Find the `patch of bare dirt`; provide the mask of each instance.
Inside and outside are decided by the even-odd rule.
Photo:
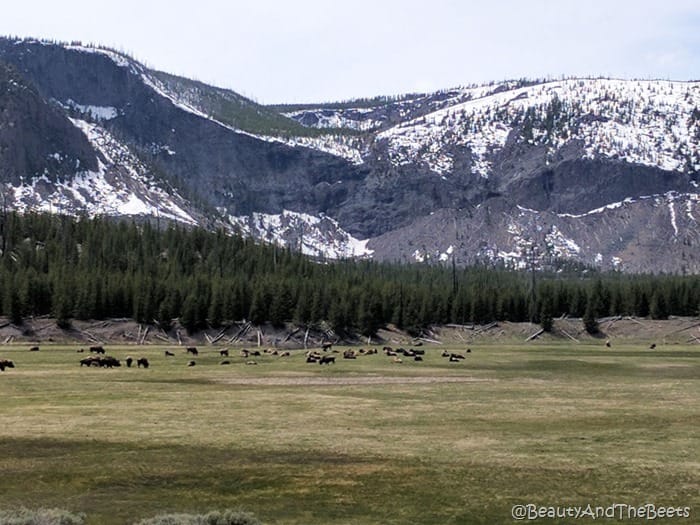
[[[415,337],[392,326],[379,330],[377,336],[369,339],[359,337],[342,340],[328,328],[308,329],[292,325],[279,329],[268,326],[255,326],[243,321],[190,334],[176,322],[172,328],[166,331],[156,325],[140,324],[130,319],[113,319],[98,321],[73,321],[69,329],[59,329],[54,319],[46,317],[29,318],[21,325],[15,325],[0,316],[0,344],[26,344],[59,343],[86,346],[97,344],[138,345],[168,345],[179,346],[198,345],[277,348],[291,349],[320,347],[322,341],[332,341],[342,345],[413,347],[425,344],[467,345],[481,343],[509,343],[524,342],[542,330],[539,325],[528,323],[497,322],[484,325],[460,325],[452,324],[434,327]],[[605,341],[646,341],[658,344],[700,344],[700,320],[696,317],[676,317],[665,320],[655,320],[627,317],[612,317],[599,320],[601,333],[594,337],[586,333],[581,319],[570,318],[556,319],[552,333],[541,333],[532,341],[574,341],[578,342]]]

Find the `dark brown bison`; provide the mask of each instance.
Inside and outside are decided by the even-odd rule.
[[[125,360],[127,367],[131,367],[131,366],[133,362],[133,358],[131,356],[127,356]]]
[[[120,367],[121,365],[120,361],[117,359],[111,356],[105,356],[101,358],[99,363],[101,367],[111,368],[116,367]]]
[[[327,364],[335,363],[335,356],[322,356],[320,360],[318,361],[320,365]]]
[[[30,353],[31,352],[36,352],[40,350],[39,347],[40,346],[33,346],[29,348]]]
[[[90,356],[80,360],[80,367],[85,366],[89,367],[94,365],[95,366],[100,366],[100,358],[97,356]]]
[[[149,368],[149,362],[147,358],[143,357],[142,357],[137,360],[137,367]]]
[[[354,350],[345,350],[343,353],[343,358],[346,359],[356,359],[357,356],[356,355]]]
[[[101,346],[91,346],[89,349],[91,353],[100,354],[105,354],[105,351],[103,347]]]
[[[196,362],[194,360],[190,360],[192,361],[189,361],[187,366],[190,367],[192,367],[196,365]]]
[[[228,360],[224,360],[220,362],[220,365],[229,365],[232,363]]]
[[[198,356],[198,351],[196,347],[188,347],[186,348],[186,352],[187,354],[191,354],[194,356]]]
[[[229,352],[228,349],[222,349],[224,350],[220,350],[220,356],[224,356],[228,357],[229,356]]]
[[[323,343],[322,343],[321,347],[323,351],[327,351],[331,349],[333,345],[333,343],[331,342],[325,342]]]
[[[653,349],[652,350],[656,348],[656,344],[654,343],[652,343],[649,348],[649,349]]]
[[[174,353],[167,350],[165,350],[164,354],[167,358],[169,356],[173,356],[175,355]]]
[[[415,355],[414,357],[414,361],[423,361],[423,357],[420,355]]]
[[[5,368],[15,368],[15,366],[13,362],[9,360],[4,359],[0,359],[0,371],[4,373]]]

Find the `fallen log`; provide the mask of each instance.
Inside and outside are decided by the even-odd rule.
[[[564,330],[562,329],[560,329],[561,332],[569,338],[574,341],[578,343],[580,343],[580,341],[574,337]]]
[[[535,333],[531,335],[525,340],[526,342],[537,338],[546,331],[543,329],[541,329]]]
[[[442,345],[443,343],[434,339],[431,339],[423,337],[419,337],[418,340],[425,341],[431,343],[438,344]]]
[[[297,333],[301,330],[301,328],[297,328],[291,332],[283,339],[283,343],[286,342]]]
[[[145,330],[139,343],[141,345],[143,345],[150,329],[150,326],[147,326]]]

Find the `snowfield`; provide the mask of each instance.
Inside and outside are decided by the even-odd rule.
[[[601,79],[572,79],[550,82],[493,93],[476,90],[465,90],[464,97],[471,100],[458,103],[389,129],[377,135],[375,141],[387,141],[391,161],[396,165],[423,162],[438,175],[449,175],[455,165],[448,148],[455,145],[471,151],[472,173],[488,178],[492,168],[490,157],[502,148],[513,131],[521,133],[528,122],[532,130],[520,140],[545,145],[553,153],[571,140],[582,141],[588,158],[606,157],[668,170],[685,171],[700,169],[700,157],[698,149],[700,134],[698,107],[700,103],[700,82],[636,81]]]

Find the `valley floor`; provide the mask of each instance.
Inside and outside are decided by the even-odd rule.
[[[423,344],[424,360],[396,362],[382,353],[344,360],[341,347],[333,365],[306,364],[304,350],[291,350],[288,358],[263,352],[253,367],[231,347],[228,359],[219,355],[223,346],[200,347],[196,359],[174,345],[106,345],[107,353],[124,362],[127,355],[149,358],[150,368],[81,368],[75,345],[44,345],[32,353],[25,344],[0,346],[0,358],[12,360],[16,366],[1,373],[0,480],[1,507],[59,507],[87,514],[87,524],[121,525],[166,512],[196,513],[235,507],[254,513],[266,524],[313,525],[512,523],[513,505],[562,506],[656,505],[690,508],[690,519],[656,519],[655,523],[696,523],[700,514],[697,422],[700,418],[700,348],[659,339],[653,351],[642,338],[634,342],[616,339],[609,349],[600,341],[471,342],[469,355],[463,343]],[[466,359],[450,363],[444,352],[465,354]],[[546,518],[531,523],[564,524],[572,520]],[[688,339],[697,328],[680,332]],[[624,523],[648,523],[639,517]]]

